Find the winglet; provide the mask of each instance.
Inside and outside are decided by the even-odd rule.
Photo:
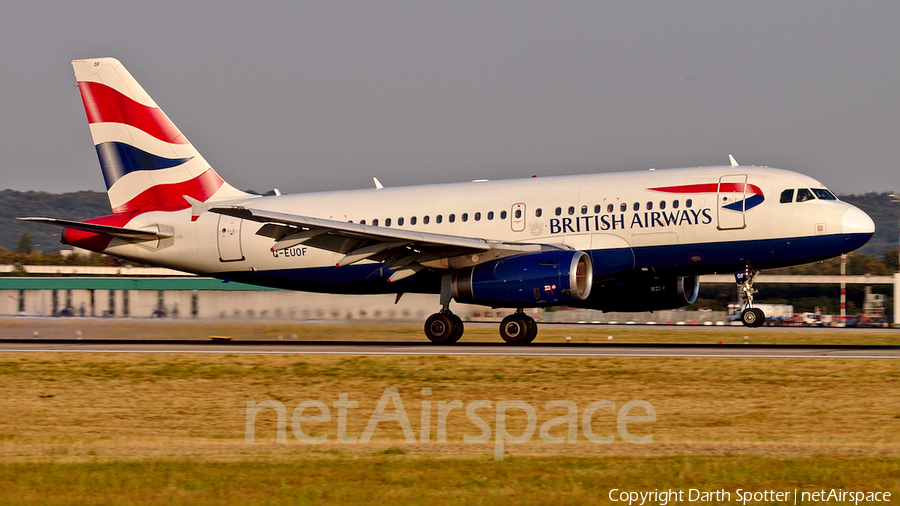
[[[379,181],[377,177],[373,177],[373,179],[376,189],[378,189],[379,190],[384,188],[383,184]]]
[[[735,167],[739,166],[739,165],[735,158],[730,154],[728,154],[731,165],[731,167]]]

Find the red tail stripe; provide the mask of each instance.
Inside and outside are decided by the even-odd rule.
[[[144,106],[110,87],[96,82],[83,81],[78,83],[89,124],[108,122],[123,123],[137,128],[162,141],[177,144],[188,144],[187,140],[161,110],[157,108]]]
[[[191,205],[182,197],[186,195],[203,202],[209,199],[225,182],[210,168],[202,174],[190,180],[178,183],[162,184],[153,186],[142,192],[127,202],[114,208],[112,212],[119,214],[140,211],[166,210],[171,211],[184,209]]]

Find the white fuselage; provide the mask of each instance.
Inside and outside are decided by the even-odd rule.
[[[510,242],[549,244],[591,252],[596,266],[604,251],[632,251],[634,271],[673,272],[683,275],[733,271],[747,265],[770,267],[803,263],[836,255],[862,245],[874,230],[871,220],[861,211],[839,200],[778,201],[783,190],[824,189],[822,183],[801,174],[778,169],[725,166],[449,184],[258,197],[218,203],[369,225]],[[361,273],[328,285],[326,268],[334,271],[341,254],[302,245],[272,252],[273,239],[255,234],[261,224],[207,212],[192,221],[189,209],[175,212],[151,212],[139,215],[126,226],[133,228],[156,225],[172,227],[175,238],[152,245],[113,240],[105,252],[135,260],[200,274],[247,280],[242,275],[252,273],[256,283],[283,287],[289,277],[303,289],[327,292],[358,291],[436,291],[440,287],[378,287],[375,262],[363,262]],[[347,289],[359,274],[368,282],[365,290]],[[745,181],[739,191],[729,191],[725,181]],[[304,272],[317,272],[309,283],[303,282]],[[753,198],[763,201],[749,208]]]

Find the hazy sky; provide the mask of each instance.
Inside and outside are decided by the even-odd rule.
[[[136,2],[83,0],[78,2],[7,2],[0,20],[0,104],[1,188],[58,192],[105,189],[72,71],[71,59],[106,56],[118,57],[225,180],[240,188],[294,192],[371,187],[375,175],[387,186],[655,168],[726,164],[730,152],[743,164],[778,166],[812,175],[840,194],[900,188],[900,2],[773,1],[731,2],[395,1],[239,2]]]

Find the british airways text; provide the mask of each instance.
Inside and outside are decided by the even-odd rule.
[[[708,207],[700,210],[689,209],[668,212],[660,211],[634,213],[629,222],[624,214],[610,214],[550,219],[550,234],[569,233],[646,228],[656,228],[687,225],[704,225],[712,223],[711,211]]]

